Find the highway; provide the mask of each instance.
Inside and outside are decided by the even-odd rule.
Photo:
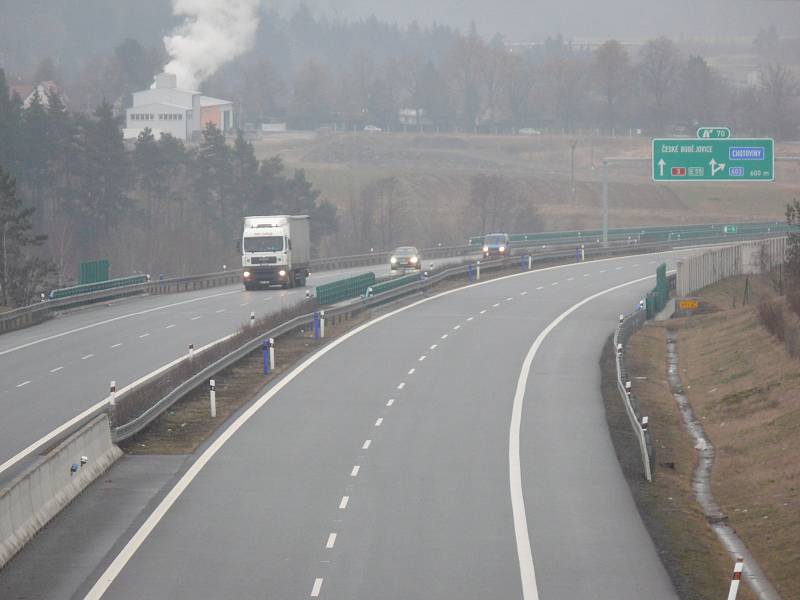
[[[243,291],[241,284],[198,291],[160,296],[138,297],[84,307],[39,325],[0,336],[0,484],[25,464],[20,455],[30,445],[107,397],[111,380],[115,380],[120,389],[186,354],[190,343],[198,349],[231,333],[248,321],[252,310],[257,318],[298,303],[305,297],[306,289]],[[380,277],[390,275],[387,265],[373,267],[315,273],[309,279],[310,287],[370,270]],[[440,266],[459,259],[436,259],[436,265]]]
[[[451,598],[483,600],[488,598],[628,600],[677,598],[636,509],[614,453],[600,395],[599,354],[620,313],[629,311],[653,284],[656,264],[693,252],[688,251],[605,260],[534,271],[447,292],[387,314],[329,344],[291,371],[198,451],[197,457],[141,518],[141,526],[119,542],[87,584],[88,598],[305,598],[366,599]]]

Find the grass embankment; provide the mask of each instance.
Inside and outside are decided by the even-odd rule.
[[[667,328],[674,329],[678,345],[680,374],[688,398],[717,452],[712,475],[712,493],[730,522],[784,598],[800,598],[800,580],[795,576],[800,556],[800,361],[790,356],[783,342],[770,334],[759,322],[758,303],[777,300],[773,285],[766,277],[748,278],[748,304],[744,306],[746,278],[734,278],[705,289],[698,295],[707,313],[648,326],[632,338],[627,354],[630,374],[634,377],[634,388],[651,420],[657,453],[656,483],[641,493],[643,512],[669,533],[665,542],[656,527],[653,537],[676,555],[679,575],[691,586],[696,598],[723,598],[732,565],[702,517],[691,493],[691,475],[696,458],[691,439],[683,429],[681,418],[666,381],[665,341]],[[798,325],[787,306],[785,312],[788,326]]]

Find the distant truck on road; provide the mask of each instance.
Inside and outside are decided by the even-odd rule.
[[[245,216],[241,247],[243,274],[243,283],[246,290],[279,285],[284,288],[305,286],[308,275],[311,249],[310,244],[310,223],[308,215],[277,215],[273,216]]]

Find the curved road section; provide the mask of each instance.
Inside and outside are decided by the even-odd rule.
[[[653,283],[656,264],[680,253],[592,262],[527,273],[447,292],[388,314],[343,336],[299,365],[212,439],[121,549],[108,558],[87,598],[306,598],[366,599],[451,598],[483,600],[489,598],[627,600],[676,598],[673,588],[638,514],[619,467],[605,422],[597,363],[600,351],[620,312],[632,309]]]

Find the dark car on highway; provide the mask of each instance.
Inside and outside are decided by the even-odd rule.
[[[409,269],[420,270],[422,263],[422,259],[417,248],[412,246],[403,246],[395,249],[390,259],[390,267],[392,271],[399,270],[405,271]]]
[[[487,258],[492,257],[505,257],[510,255],[510,236],[506,233],[494,233],[485,235],[482,250],[483,256]]]

